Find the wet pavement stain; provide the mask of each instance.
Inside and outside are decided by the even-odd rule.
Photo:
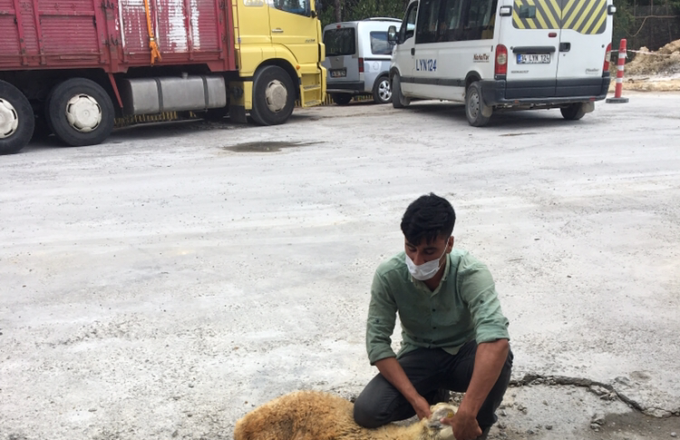
[[[242,153],[247,153],[251,152],[258,153],[263,153],[278,152],[285,148],[303,147],[318,144],[321,142],[288,142],[266,141],[264,142],[251,142],[238,144],[233,146],[223,147],[224,150]]]
[[[518,133],[512,133],[502,134],[499,136],[504,137],[511,137],[518,136],[531,135],[538,134],[535,132],[522,132]]]

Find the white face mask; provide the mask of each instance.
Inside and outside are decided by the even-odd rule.
[[[440,257],[434,260],[429,261],[424,263],[420,265],[416,265],[408,255],[409,254],[405,254],[405,262],[409,271],[413,278],[420,281],[425,281],[430,279],[434,277],[440,268],[440,262],[441,258],[446,252],[448,245],[448,240],[444,250],[444,251]]]

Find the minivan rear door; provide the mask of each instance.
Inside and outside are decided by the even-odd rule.
[[[355,25],[339,23],[325,28],[323,38],[326,50],[326,58],[323,64],[328,71],[328,82],[329,88],[332,88],[332,84],[353,83],[357,83],[360,81],[359,68],[359,58],[357,54],[357,30]]]
[[[607,45],[611,42],[612,26],[612,15],[608,15],[610,0],[562,0],[562,28],[558,53],[557,88],[556,96],[570,96],[599,95],[601,91],[603,67]]]
[[[512,15],[501,14],[500,18],[502,22],[499,43],[505,45],[508,51],[508,61],[506,95],[506,99],[519,98],[533,98],[550,97],[555,95],[558,64],[557,56],[558,52],[561,17],[560,0],[517,0],[511,1],[506,0],[499,3],[499,8],[508,8],[512,3]]]

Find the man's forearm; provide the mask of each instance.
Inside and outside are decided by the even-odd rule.
[[[480,409],[499,377],[509,352],[509,344],[507,339],[501,339],[493,342],[483,343],[478,345],[475,358],[475,363],[471,380],[466,393],[460,405],[459,412],[476,417]]]
[[[398,361],[393,357],[389,357],[375,362],[375,365],[383,376],[411,403],[419,396],[418,392],[408,378]]]

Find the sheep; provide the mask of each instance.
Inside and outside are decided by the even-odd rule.
[[[247,414],[237,422],[234,431],[234,440],[455,440],[451,427],[440,422],[440,418],[453,416],[458,408],[448,403],[439,403],[431,408],[432,415],[430,419],[423,419],[407,426],[390,424],[374,429],[364,428],[356,424],[353,418],[353,404],[345,399],[329,393],[314,391],[298,391],[277,398],[259,407]]]

